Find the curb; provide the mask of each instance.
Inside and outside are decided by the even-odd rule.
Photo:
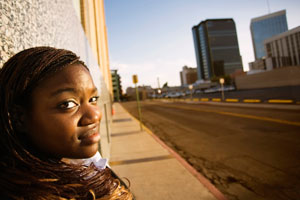
[[[221,102],[240,103],[244,103],[259,104],[257,103],[266,104],[290,104],[299,105],[300,103],[300,101],[289,99],[270,99],[263,101],[260,99],[248,99],[230,98],[226,98],[223,100],[220,98],[185,98],[177,99],[179,98],[171,99],[167,98],[164,98],[160,99],[151,99],[149,100],[159,101],[163,100],[177,102],[193,101],[194,102]]]
[[[227,200],[227,198],[207,179],[201,174],[193,167],[186,161],[177,153],[172,149],[168,146],[157,136],[148,128],[142,123],[142,128],[150,135],[164,148],[169,151],[170,154],[183,165],[186,169],[204,185],[218,200]],[[127,113],[135,120],[139,123],[140,121],[137,119],[131,114],[120,104]]]

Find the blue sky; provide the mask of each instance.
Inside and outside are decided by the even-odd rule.
[[[196,0],[104,0],[105,8],[110,64],[111,69],[118,69],[121,76],[123,90],[130,86],[133,87],[132,78],[132,74],[137,74],[139,79],[139,85],[149,85],[153,87],[157,87],[157,79],[159,76],[160,86],[167,81],[169,86],[173,86],[180,85],[180,80],[179,73],[184,65],[192,67],[196,67],[196,62],[191,28],[206,19],[221,18],[233,18],[236,25],[240,50],[243,62],[244,70],[248,70],[248,63],[254,60],[254,56],[250,31],[250,19],[268,14],[268,2],[272,13],[286,8],[288,25],[289,29],[300,26],[300,0],[257,0],[212,0],[208,1]]]

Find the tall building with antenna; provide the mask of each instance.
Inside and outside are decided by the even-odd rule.
[[[288,30],[287,20],[286,15],[286,10],[282,10],[277,12],[272,13],[262,16],[254,18],[251,21],[250,27],[252,39],[253,46],[254,50],[255,60],[261,59],[261,58],[265,57],[264,44],[264,40],[284,32]]]

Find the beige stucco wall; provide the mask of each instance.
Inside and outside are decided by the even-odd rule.
[[[263,88],[274,87],[289,86],[300,85],[300,66],[296,66],[294,67],[288,67],[280,68],[272,70],[259,73],[248,75],[237,76],[235,80],[237,89],[250,89]]]
[[[109,62],[108,48],[107,37],[107,33],[105,19],[105,15],[104,4],[103,0],[81,0],[81,14],[82,24],[91,47],[96,58],[103,76],[106,85],[109,91],[111,96],[113,95],[113,91],[111,77]]]
[[[21,50],[36,46],[50,46],[67,49],[71,50],[81,57],[82,60],[86,63],[89,68],[95,84],[100,92],[100,98],[99,102],[102,112],[101,131],[100,129],[101,139],[101,150],[104,157],[109,157],[110,141],[111,106],[110,93],[101,70],[98,64],[98,58],[94,56],[93,51],[83,29],[78,16],[74,8],[72,0],[58,0],[54,1],[48,0],[12,0],[6,1],[0,0],[0,66],[13,55]],[[100,48],[99,51],[107,52],[107,47],[104,43]],[[106,62],[102,65],[108,65]],[[104,56],[108,57],[104,52]]]

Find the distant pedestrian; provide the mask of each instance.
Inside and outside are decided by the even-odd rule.
[[[119,180],[113,176],[112,172],[98,155],[95,161],[85,162],[77,164],[72,159],[94,158],[98,150],[98,144],[100,139],[99,128],[101,114],[97,104],[98,96],[97,89],[93,82],[88,69],[82,61],[71,51],[49,47],[35,47],[20,52],[8,60],[0,71],[0,199],[101,199],[105,200],[116,199],[125,200],[132,199],[132,195]]]

